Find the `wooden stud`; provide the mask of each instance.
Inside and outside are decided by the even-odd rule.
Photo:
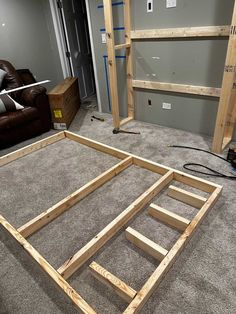
[[[151,204],[148,210],[148,213],[153,217],[159,220],[172,227],[173,227],[182,232],[183,231],[187,228],[190,223],[190,221],[189,220],[178,215],[163,208],[154,204]]]
[[[212,151],[216,153],[221,153],[222,151],[223,140],[224,138],[227,119],[229,113],[234,85],[235,76],[236,70],[236,31],[235,33],[236,25],[236,3],[235,1],[231,26],[230,30],[230,34],[227,53],[225,64],[225,67],[223,79],[220,99],[216,121],[213,142],[212,147]]]
[[[131,39],[134,40],[158,39],[176,38],[203,37],[217,37],[226,36],[228,37],[230,33],[230,26],[226,25],[224,26],[214,26],[194,27],[176,28],[160,29],[140,30],[132,31],[131,34]]]
[[[122,126],[133,120],[133,118],[132,117],[128,117],[123,119],[120,121],[120,126]]]
[[[194,207],[199,208],[200,208],[206,203],[207,199],[203,197],[199,196],[195,194],[184,190],[171,185],[168,189],[168,196]]]
[[[126,66],[127,86],[127,93],[128,113],[128,117],[134,119],[134,94],[133,85],[132,83],[134,75],[133,70],[133,57],[132,59],[133,52],[131,42],[131,0],[127,0],[125,1],[124,10],[124,18],[125,32],[125,36],[126,44],[130,45],[126,50]]]
[[[105,144],[100,143],[96,141],[68,131],[65,131],[66,138],[77,142],[83,145],[85,145],[96,150],[113,156],[120,159],[124,159],[132,155],[128,153],[118,149],[112,147]]]
[[[57,142],[65,138],[65,136],[64,132],[60,132],[58,133],[46,138],[24,147],[20,149],[1,157],[0,158],[0,166],[6,165],[7,164],[13,161],[32,153],[42,148]]]
[[[132,165],[132,157],[129,157],[119,163],[103,173],[76,191],[53,206],[39,215],[28,222],[19,228],[18,227],[18,231],[22,236],[27,237],[31,235],[53,220],[55,219],[73,206],[94,191],[113,178],[128,167]]]
[[[123,44],[115,45],[115,50],[119,50],[123,49],[130,48],[131,44],[130,46],[130,43],[127,43]]]
[[[22,246],[25,250],[37,263],[45,272],[56,284],[69,298],[76,306],[79,310],[80,309],[83,313],[96,314],[96,313],[86,302],[57,272],[34,248],[29,242],[25,239],[21,235],[4,217],[0,215],[0,223],[11,236]]]
[[[82,248],[73,256],[68,259],[58,270],[58,271],[64,278],[68,278],[77,270],[93,255],[112,237],[136,214],[149,202],[165,187],[170,183],[173,178],[173,172],[169,171],[155,183],[129,206],[100,232],[88,243]]]
[[[114,128],[119,130],[120,124],[119,109],[119,105],[117,75],[117,71],[115,55],[115,41],[113,27],[112,1],[113,0],[103,0],[104,8],[104,12],[105,24],[107,39],[108,64],[109,69],[110,87],[112,106],[112,112]]]
[[[212,207],[213,207],[220,195],[222,191],[222,187],[215,190],[207,201],[202,208],[195,217],[185,231],[180,237],[172,248],[168,253],[154,272],[147,281],[127,308],[123,313],[126,314],[138,313],[140,311],[156,288],[161,282],[163,278],[173,265],[180,254],[189,241],[192,237],[204,218]]]
[[[130,303],[133,299],[135,296],[137,292],[129,286],[124,282],[109,272],[104,268],[95,262],[92,262],[89,266],[91,272],[95,277],[96,278],[107,286],[111,288],[122,298],[127,302]]]
[[[125,235],[126,233],[126,238],[132,243],[153,257],[158,260],[161,261],[164,259],[168,252],[168,251],[159,245],[152,241],[135,230],[129,227],[126,230]]]
[[[212,97],[220,97],[220,92],[221,90],[222,89],[218,88],[199,86],[180,84],[167,83],[161,82],[149,81],[133,80],[133,87],[136,88],[155,90],[165,91],[177,93],[181,93],[198,95]]]

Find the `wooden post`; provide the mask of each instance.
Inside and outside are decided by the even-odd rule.
[[[133,119],[134,119],[134,100],[133,83],[132,85],[133,77],[133,66],[132,53],[131,32],[131,0],[127,0],[125,1],[124,10],[124,15],[125,35],[125,42],[128,46],[126,48],[126,66],[127,84],[127,88],[128,118]]]
[[[119,110],[118,87],[117,86],[117,70],[116,66],[115,49],[115,44],[113,26],[112,4],[112,0],[103,0],[104,6],[104,15],[105,21],[106,35],[107,41],[108,63],[109,71],[110,87],[112,104],[112,108],[113,124],[115,129],[119,129],[120,125]]]
[[[235,2],[232,20],[229,40],[227,53],[225,66],[222,87],[221,94],[217,116],[214,135],[213,143],[212,147],[212,151],[216,153],[221,153],[226,143],[223,145],[225,135],[227,119],[230,114],[232,94],[232,91],[234,86],[234,82],[236,70],[236,2]],[[230,132],[232,131],[233,127],[231,126]],[[226,139],[228,145],[230,141]]]

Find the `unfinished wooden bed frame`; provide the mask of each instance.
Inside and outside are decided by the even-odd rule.
[[[89,267],[92,273],[102,282],[114,289],[116,293],[130,304],[123,313],[138,313],[171,267],[206,215],[217,200],[221,193],[222,187],[218,185],[139,157],[134,155],[67,131],[64,131],[32,144],[0,158],[0,167],[35,151],[66,138],[115,157],[122,160],[120,162],[50,208],[17,229],[16,229],[0,214],[0,225],[22,246],[44,271],[69,298],[76,307],[84,313],[96,313],[92,308],[68,283],[67,279],[100,249],[142,209],[151,202],[154,197],[167,187],[169,196],[199,209],[197,215],[190,221],[155,204],[149,206],[148,213],[153,217],[179,231],[181,235],[172,248],[168,251],[156,243],[150,240],[130,227],[126,228],[125,233],[128,240],[155,258],[160,262],[157,268],[143,286],[140,291],[136,291],[124,282],[93,261]],[[137,166],[159,174],[162,176],[122,212],[73,256],[66,260],[64,264],[56,270],[39,253],[26,239],[27,238],[66,211],[78,202],[126,169],[132,165]],[[171,185],[174,180],[208,193],[209,197],[205,198]]]
[[[107,42],[110,87],[112,104],[112,110],[114,129],[115,134],[121,126],[134,119],[134,89],[142,89],[173,92],[219,98],[219,103],[212,148],[212,152],[220,153],[229,145],[232,140],[234,132],[236,117],[236,27],[236,1],[234,7],[232,21],[231,25],[194,27],[141,30],[131,31],[131,0],[124,0],[124,7],[125,43],[116,45],[114,37],[112,6],[112,0],[103,0],[104,6],[104,12]],[[219,38],[222,37],[229,37],[227,54],[225,64],[222,86],[222,88],[218,88],[161,82],[135,80],[133,70],[132,45],[134,41],[145,41],[165,39],[168,40],[179,38],[183,40],[211,38]],[[120,121],[119,110],[119,104],[117,78],[116,57],[115,59],[116,50],[126,49],[126,68],[128,117]]]

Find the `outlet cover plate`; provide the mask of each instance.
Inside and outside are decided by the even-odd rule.
[[[170,110],[172,107],[171,103],[163,103],[162,106],[163,110],[164,109]]]
[[[153,0],[147,0],[147,11],[148,13],[153,12]]]
[[[166,8],[173,8],[177,6],[177,0],[166,0]]]
[[[102,43],[105,44],[106,44],[106,33],[102,33],[101,35],[102,39]]]

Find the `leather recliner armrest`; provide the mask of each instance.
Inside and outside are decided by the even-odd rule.
[[[46,94],[46,88],[43,88],[45,87],[38,85],[40,86],[35,86],[27,88],[26,89],[22,91],[21,98],[22,101],[24,105],[33,107],[38,105],[38,102],[36,101],[38,96],[43,96],[41,95]]]

